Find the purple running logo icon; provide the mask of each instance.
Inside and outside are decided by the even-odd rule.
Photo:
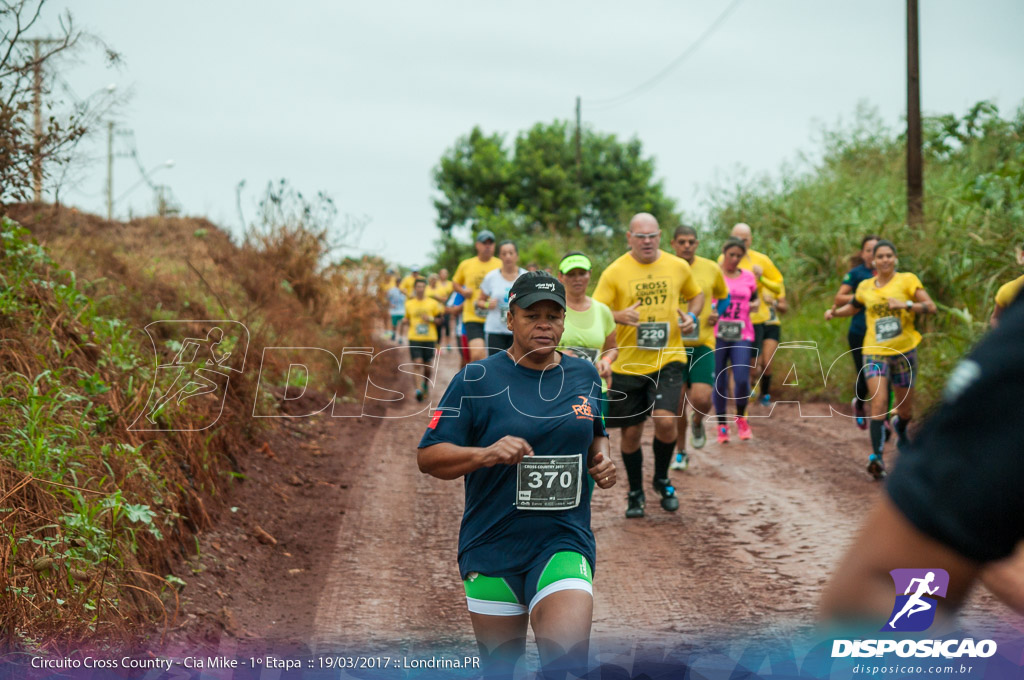
[[[931,626],[934,620],[938,602],[936,597],[946,597],[949,580],[949,575],[944,569],[896,569],[889,572],[894,582],[896,594],[894,605],[888,621],[881,631],[919,632],[925,630]]]

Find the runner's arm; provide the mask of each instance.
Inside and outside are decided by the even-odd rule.
[[[600,488],[604,489],[609,488],[615,484],[616,480],[615,466],[612,460],[609,449],[609,438],[605,436],[595,436],[593,442],[589,448],[587,462],[588,472]]]
[[[418,449],[417,462],[421,472],[445,480],[453,480],[482,468],[501,464],[508,465],[518,464],[524,456],[534,456],[532,448],[526,440],[511,435],[507,435],[488,447],[472,447],[460,446],[447,442],[443,442]]]
[[[914,296],[915,303],[912,309],[917,314],[935,314],[937,311],[937,307],[930,297],[926,290],[923,287],[916,290]],[[916,305],[921,305],[921,308],[920,308]]]
[[[853,287],[848,284],[843,283],[834,298],[834,308],[840,307],[852,301],[854,297],[854,292]]]
[[[989,322],[990,327],[994,329],[998,326],[999,319],[1001,316],[1004,308],[997,303],[996,303],[991,314]]]
[[[854,621],[883,620],[891,612],[893,605],[893,585],[889,570],[911,566],[941,567],[949,573],[950,579],[947,597],[939,600],[939,607],[949,613],[962,603],[979,572],[979,565],[922,533],[909,522],[887,496],[871,510],[860,533],[841,561],[823,595],[820,613],[824,619]]]

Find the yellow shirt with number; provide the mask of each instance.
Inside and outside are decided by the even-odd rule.
[[[769,320],[771,313],[762,293],[767,289],[780,288],[783,281],[783,276],[768,256],[758,251],[749,249],[739,264],[739,268],[746,269],[753,272],[755,265],[760,266],[762,270],[762,274],[758,281],[758,291],[760,302],[757,310],[750,313],[751,323],[760,324]],[[723,260],[723,255],[719,255],[718,260],[719,265]]]
[[[894,298],[902,302],[915,301],[916,290],[924,288],[917,276],[911,273],[896,273],[886,285],[881,287],[876,286],[877,277],[861,281],[855,293],[855,299],[865,310],[867,329],[863,344],[863,355],[891,356],[906,353],[914,349],[921,342],[922,336],[914,327],[915,313],[904,308],[894,310],[889,308],[889,298]],[[878,331],[883,331],[892,337],[878,338]],[[898,329],[898,334],[892,335]]]
[[[638,327],[616,324],[616,338],[620,354],[612,367],[614,372],[622,374],[648,375],[657,372],[666,364],[674,361],[686,363],[686,356],[679,332],[679,301],[691,299],[702,292],[687,261],[660,250],[658,260],[649,264],[640,263],[628,252],[609,265],[602,274],[592,297],[615,311],[623,310],[639,301],[639,323],[651,325]],[[638,336],[644,342],[662,346],[651,349],[638,347]]]
[[[712,299],[725,299],[729,294],[729,290],[723,276],[721,269],[718,264],[711,260],[695,255],[694,261],[690,266],[694,277],[705,297],[704,304],[699,316],[700,324],[698,339],[683,339],[684,346],[698,346],[703,345],[713,350],[715,346],[714,327],[708,322],[712,309]],[[680,309],[686,309],[685,300],[680,297],[679,304]]]
[[[445,308],[437,301],[425,295],[422,301],[414,297],[406,300],[405,305],[405,315],[409,323],[408,340],[413,341],[420,341],[437,342],[438,336],[434,318],[443,314]]]
[[[1004,309],[1010,305],[1024,286],[1024,274],[1022,276],[1001,286],[998,290],[995,297],[995,301],[998,306]]]
[[[471,289],[473,294],[465,302],[463,310],[463,322],[474,322],[483,323],[485,319],[475,313],[475,301],[481,296],[480,285],[487,273],[501,267],[501,259],[492,256],[487,262],[482,262],[477,256],[461,261],[451,281]]]

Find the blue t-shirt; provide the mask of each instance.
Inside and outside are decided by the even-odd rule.
[[[854,293],[862,281],[869,279],[875,276],[874,272],[862,263],[850,270],[844,277],[842,283],[851,286]],[[862,309],[851,318],[849,332],[853,334],[864,335],[867,329],[864,309]]]
[[[418,448],[446,442],[461,446],[487,447],[508,434],[527,440],[536,455],[583,455],[583,472],[586,476],[586,456],[595,436],[607,436],[600,415],[601,380],[594,366],[586,360],[562,355],[561,364],[542,372],[517,365],[504,351],[466,366],[451,381]],[[520,510],[515,506],[517,466],[497,465],[477,470],[465,476],[465,508],[459,535],[458,563],[463,580],[472,572],[498,577],[521,573],[537,566],[544,556],[560,550],[577,551],[588,559],[593,570],[596,553],[595,541],[590,526],[590,498],[584,486],[578,507],[564,510]]]

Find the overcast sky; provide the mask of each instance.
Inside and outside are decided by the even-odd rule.
[[[117,117],[130,130],[147,169],[173,158],[175,167],[156,170],[152,180],[168,184],[187,215],[204,215],[230,231],[239,231],[234,188],[244,179],[243,209],[250,215],[266,181],[286,178],[303,193],[328,192],[343,212],[372,219],[356,252],[371,252],[407,266],[424,260],[436,236],[431,173],[444,151],[475,125],[513,137],[536,122],[573,117],[576,95],[582,96],[584,124],[627,138],[636,135],[656,161],[658,174],[685,214],[701,215],[709,184],[730,182],[741,166],[752,172],[774,172],[799,152],[815,151],[815,130],[852,117],[859,100],[875,106],[889,126],[899,126],[905,113],[905,2],[898,1],[742,0],[700,47],[652,88],[616,107],[598,104],[637,87],[669,65],[714,23],[733,0],[618,2],[457,2],[148,2],[109,0],[75,4],[51,0],[50,12],[69,5],[79,26],[99,36],[125,57],[121,69],[104,69],[97,54],[60,74],[80,98],[113,83],[132,96]],[[963,113],[979,99],[994,99],[1007,116],[1024,100],[1024,3],[1020,0],[920,0],[922,107],[925,113]],[[85,149],[95,160],[63,200],[90,211],[105,215],[105,138]],[[119,217],[153,211],[153,194],[142,184],[114,207]],[[140,174],[129,159],[115,161],[115,197],[137,184]],[[128,150],[128,139],[120,138],[116,148]]]

